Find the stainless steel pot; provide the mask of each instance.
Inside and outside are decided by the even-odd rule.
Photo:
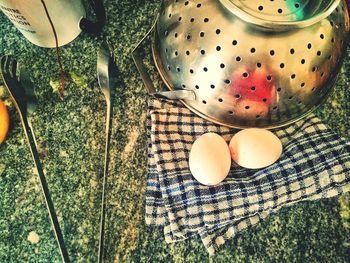
[[[162,79],[170,91],[162,94],[170,99],[178,98],[191,110],[206,119],[227,126],[239,128],[252,127],[273,128],[289,124],[303,117],[323,103],[335,82],[345,54],[349,32],[349,18],[345,0],[318,1],[314,0],[270,0],[256,1],[234,0],[164,0],[154,26],[150,33],[152,37],[152,51],[155,64]],[[133,52],[134,60],[150,93],[156,92],[138,53],[143,39]]]

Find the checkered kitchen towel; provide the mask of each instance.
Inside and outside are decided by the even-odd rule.
[[[283,155],[278,162],[264,169],[258,170],[251,170],[232,165],[230,173],[224,182],[214,187],[204,186],[197,182],[191,174],[188,165],[188,158],[191,147],[196,138],[207,132],[214,132],[220,134],[228,142],[237,130],[217,125],[203,119],[192,113],[179,102],[155,99],[151,99],[149,106],[148,126],[150,135],[149,140],[149,170],[147,183],[146,204],[146,224],[163,226],[165,238],[167,242],[181,241],[194,235],[199,235],[208,251],[212,254],[227,240],[231,238],[244,229],[257,223],[282,207],[302,201],[331,197],[350,191],[350,144],[335,134],[314,115],[310,115],[306,118],[285,128],[274,130],[275,134],[281,139],[284,147]]]

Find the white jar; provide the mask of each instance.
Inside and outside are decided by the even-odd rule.
[[[81,0],[27,0],[23,1],[13,0],[0,0],[0,9],[29,41],[38,46],[51,48],[56,46],[56,42],[53,30],[49,20],[50,18],[56,32],[59,46],[65,45],[75,39],[81,33],[81,22],[85,15],[85,10]],[[48,16],[45,10],[45,6],[47,10]],[[101,24],[105,24],[103,20]]]

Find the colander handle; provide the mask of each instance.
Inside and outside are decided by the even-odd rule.
[[[185,89],[166,91],[157,91],[151,79],[144,63],[141,57],[140,52],[141,46],[144,42],[151,34],[154,31],[156,23],[159,17],[157,16],[151,28],[145,36],[141,40],[137,45],[132,52],[132,57],[137,68],[139,72],[143,82],[147,89],[149,94],[154,97],[165,98],[173,100],[179,99],[182,100],[195,100],[196,97],[194,91]]]

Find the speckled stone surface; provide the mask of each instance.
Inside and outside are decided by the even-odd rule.
[[[33,120],[43,165],[59,217],[72,262],[96,262],[99,230],[99,209],[101,190],[101,177],[103,169],[105,101],[98,88],[96,77],[96,52],[102,40],[107,39],[113,45],[121,77],[115,88],[118,94],[113,101],[115,105],[112,134],[110,175],[108,179],[107,262],[343,262],[350,261],[350,195],[316,202],[303,203],[282,210],[257,226],[251,228],[231,241],[214,257],[210,258],[198,238],[175,244],[165,244],[161,229],[148,227],[144,224],[144,197],[146,181],[147,163],[145,122],[147,106],[147,95],[130,56],[131,49],[144,35],[150,27],[160,1],[129,0],[107,1],[108,22],[101,37],[94,39],[82,33],[73,43],[61,48],[63,64],[68,75],[65,102],[60,101],[57,92],[59,74],[54,50],[39,48],[27,42],[5,17],[0,13],[0,54],[14,54],[31,72],[32,79],[35,83],[38,102],[38,111]],[[34,167],[19,120],[12,104],[7,100],[11,117],[11,128],[6,142],[0,146],[0,262],[61,262]],[[349,139],[349,82],[350,58],[349,53],[332,96],[317,112],[325,122],[341,135]],[[0,87],[0,97],[7,98],[6,92]]]

